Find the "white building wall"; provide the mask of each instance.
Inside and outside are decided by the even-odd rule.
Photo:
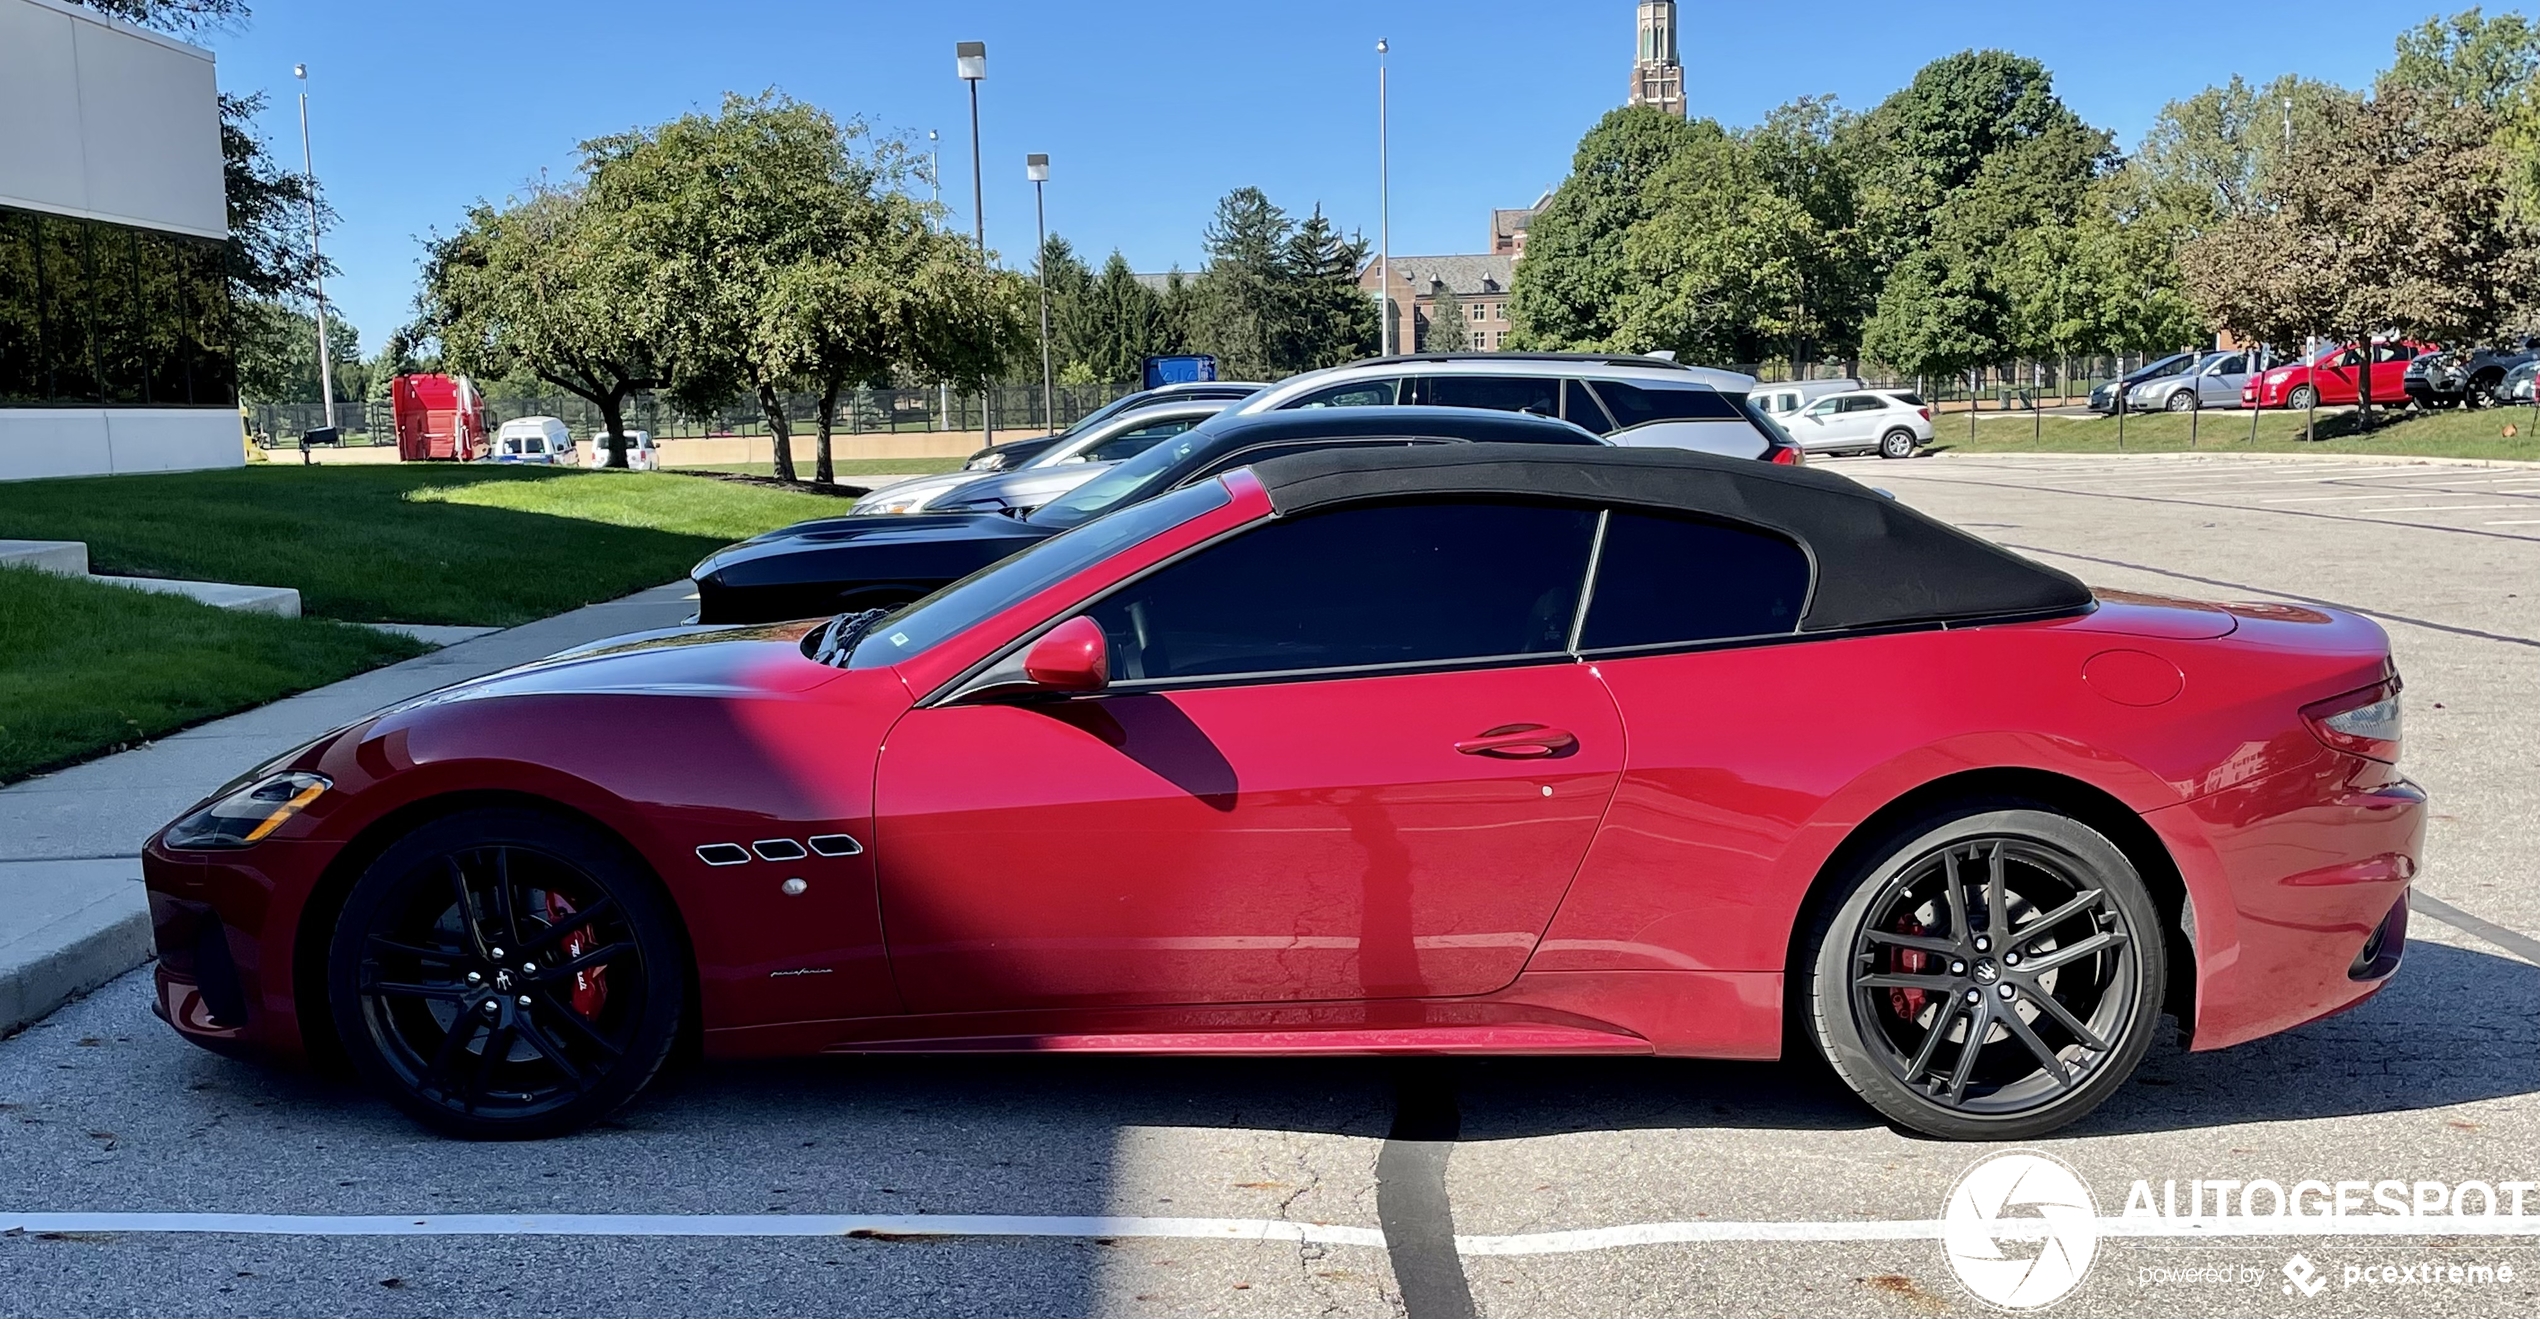
[[[228,234],[214,60],[208,51],[54,0],[0,0],[0,205],[215,239]],[[238,466],[243,460],[240,419],[234,407],[0,408],[0,480]]]
[[[51,0],[0,0],[0,204],[212,238],[228,236],[214,64],[209,52]]]

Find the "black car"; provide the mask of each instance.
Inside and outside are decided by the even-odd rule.
[[[1131,409],[1159,404],[1197,400],[1242,400],[1266,386],[1252,382],[1212,381],[1178,383],[1132,393],[1105,405],[1054,434],[1019,438],[979,449],[965,459],[963,471],[998,472],[1018,468],[1070,436]]]
[[[2514,369],[2540,357],[2527,345],[2521,348],[2485,347],[2425,353],[2411,359],[2403,377],[2403,388],[2410,401],[2429,409],[2465,404],[2471,408],[2489,407],[2503,400],[2503,384]]]
[[[2095,387],[2088,396],[2088,409],[2093,413],[2112,414],[2124,406],[2125,394],[2135,385],[2146,381],[2184,372],[2198,360],[2201,354],[2196,352],[2184,352],[2170,355],[2144,365],[2114,380]]]
[[[698,623],[710,624],[761,623],[901,605],[1107,512],[1232,469],[1286,454],[1329,449],[1479,442],[1602,446],[1604,442],[1572,423],[1527,414],[1449,407],[1393,406],[1276,412],[1247,416],[1224,414],[1121,463],[1058,500],[1020,518],[993,513],[826,518],[788,526],[717,551],[691,570],[699,596]]]

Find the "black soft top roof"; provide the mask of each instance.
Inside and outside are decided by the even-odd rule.
[[[1783,534],[1807,550],[1815,565],[1815,583],[1800,632],[2084,611],[2094,597],[2078,580],[1928,517],[1857,483],[1830,473],[1666,448],[1541,448],[1527,445],[1471,444],[1430,448],[1320,451],[1269,460],[1252,469],[1281,515],[1385,497],[1451,495],[1575,499],[1752,525]]]

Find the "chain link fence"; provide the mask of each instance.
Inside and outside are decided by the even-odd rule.
[[[1064,426],[1138,389],[1136,384],[1058,385],[1045,411],[1042,388],[1035,383],[964,392],[944,387],[913,389],[857,389],[839,397],[835,434],[978,431],[989,420],[998,432],[1033,433]],[[631,397],[623,413],[626,424],[660,439],[767,435],[767,419],[754,402],[695,417],[680,413],[652,394]],[[489,432],[506,420],[551,415],[562,420],[577,439],[596,436],[604,425],[597,407],[576,396],[560,392],[548,395],[487,397],[485,407]],[[326,425],[322,403],[248,403],[247,424],[259,444],[269,448],[296,448],[301,435]],[[387,403],[345,399],[337,404],[337,424],[347,445],[394,444],[394,424]],[[783,399],[789,430],[805,455],[817,424],[818,396],[799,392]]]
[[[1855,361],[1791,362],[1787,361],[1729,364],[1726,369],[1748,374],[1766,383],[1859,377],[1868,388],[1911,389],[1937,408],[2019,410],[2080,404],[2094,388],[2168,354],[2147,354],[2101,355],[2013,362],[1949,377],[1921,377],[1899,374],[1874,363]]]

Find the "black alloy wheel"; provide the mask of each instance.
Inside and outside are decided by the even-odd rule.
[[[2120,1088],[2148,1051],[2160,1013],[2166,958],[2156,910],[2132,863],[2103,836],[2068,817],[2031,808],[1974,812],[1927,826],[1861,872],[1845,900],[1817,927],[1808,1004],[1818,1045],[1847,1084],[1890,1119],[1919,1132],[1951,1139],[2021,1139],[2057,1129],[2093,1109]]]
[[[2463,406],[2473,410],[2491,408],[2498,404],[2498,390],[2501,384],[2501,375],[2482,375],[2472,379],[2465,389],[2462,400]]]
[[[387,849],[354,884],[333,935],[328,960],[328,1000],[344,1049],[364,1080],[408,1115],[445,1134],[474,1139],[542,1138],[574,1131],[620,1106],[654,1077],[676,1041],[685,1001],[685,950],[670,908],[650,876],[614,839],[586,824],[522,809],[485,809],[433,820]]]
[[[1884,459],[1907,459],[1914,456],[1919,442],[1911,430],[1899,428],[1887,432],[1882,438],[1878,451],[1880,457]]]

